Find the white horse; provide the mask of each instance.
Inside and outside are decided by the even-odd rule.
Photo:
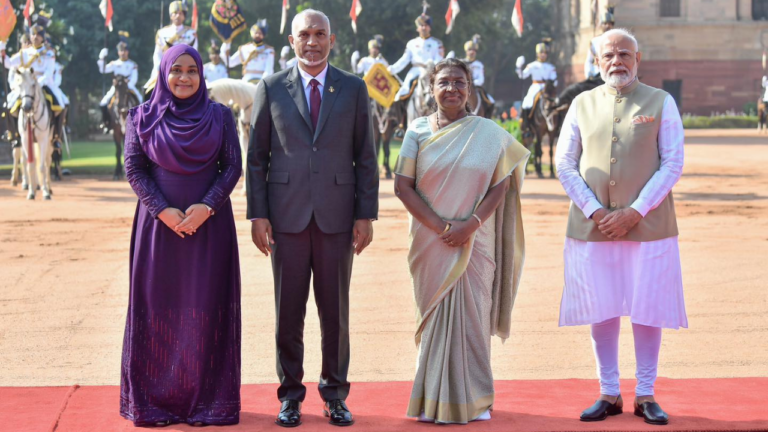
[[[40,175],[40,186],[46,200],[51,199],[50,175],[53,147],[51,142],[53,125],[53,114],[46,101],[42,87],[38,82],[33,70],[25,68],[20,68],[17,75],[17,81],[20,94],[21,106],[19,113],[18,124],[22,153],[26,167],[29,184],[27,199],[35,199],[35,192],[38,186],[38,175]],[[35,165],[35,143],[39,149],[37,153],[37,165]]]
[[[242,153],[243,168],[243,172],[245,172],[247,161],[247,152],[250,135],[250,125],[252,109],[256,91],[257,85],[237,79],[224,78],[214,81],[208,85],[209,97],[215,101],[229,106],[237,115],[238,133]],[[242,191],[245,195],[246,186],[244,182]]]
[[[22,150],[21,146],[14,146],[12,149],[12,154],[13,164],[11,181],[11,185],[15,187],[21,182],[23,191],[28,189],[28,182],[27,167],[23,160]]]

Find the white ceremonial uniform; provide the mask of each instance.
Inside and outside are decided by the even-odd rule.
[[[128,80],[128,88],[137,96],[139,103],[143,103],[143,95],[136,87],[138,79],[138,66],[134,61],[129,59],[125,61],[118,59],[110,62],[105,65],[103,59],[98,59],[97,64],[101,73],[105,74],[112,73],[115,75],[125,76]],[[114,86],[112,86],[100,102],[100,106],[104,106],[108,105],[115,92]]]
[[[10,108],[12,103],[17,100],[18,96],[19,89],[16,82],[17,68],[10,68],[8,75],[8,82],[10,91],[7,95],[6,99],[7,107]],[[7,61],[7,57],[2,60]]]
[[[57,60],[54,64],[54,83],[60,90],[63,77],[63,71],[64,67]],[[70,103],[67,96],[62,92],[63,102],[67,107]]]
[[[632,323],[662,328],[688,327],[684,303],[678,236],[645,242],[618,241],[589,242],[566,237],[564,246],[565,286],[561,303],[559,326],[594,324],[618,316],[631,316]],[[673,98],[667,94],[663,107],[658,138],[658,148],[661,160],[659,169],[645,185],[631,207],[644,216],[662,203],[682,174],[684,155],[684,133],[681,118]],[[559,178],[567,194],[578,208],[589,217],[602,206],[579,173],[579,163],[582,152],[581,129],[577,122],[577,98],[572,102],[564,121],[556,152],[555,161]],[[599,304],[589,299],[600,298]],[[668,300],[664,302],[655,301],[661,298]]]
[[[371,57],[370,55],[360,59],[356,67],[355,73],[364,75],[372,68],[374,64],[379,63],[385,66],[389,66],[388,62],[387,62],[380,53],[376,58]]]
[[[418,37],[409,41],[406,46],[403,56],[396,62],[387,68],[391,73],[397,74],[410,64],[412,66],[403,81],[403,85],[398,92],[395,98],[397,100],[408,94],[413,80],[418,78],[424,70],[424,68],[429,61],[436,63],[443,59],[443,45],[441,41],[433,37],[425,38]]]
[[[190,27],[184,25],[176,26],[172,24],[162,28],[157,31],[155,41],[155,49],[153,55],[153,68],[149,82],[156,80],[163,53],[172,46],[180,44],[186,44],[198,50],[198,43],[196,31]]]
[[[279,61],[280,67],[281,65],[281,70],[283,70],[294,67],[298,62],[298,58],[297,57],[293,57],[292,59],[286,60],[282,58]]]
[[[592,38],[587,53],[586,59],[584,65],[584,71],[585,79],[587,79],[600,76],[600,71],[599,67],[595,62],[597,55],[598,39],[601,37],[599,36]]]
[[[765,88],[764,96],[763,97],[763,101],[768,101],[768,76],[763,76],[762,81],[762,87]]]
[[[537,60],[527,65],[523,70],[517,69],[517,73],[521,80],[531,77],[533,81],[522,103],[522,109],[528,109],[532,108],[536,94],[544,88],[544,80],[554,80],[557,86],[557,74],[555,66],[547,62],[541,62]]]
[[[257,46],[255,42],[251,42],[240,46],[236,52],[230,56],[228,64],[230,68],[235,67],[239,65],[243,65],[243,75],[242,80],[247,81],[260,80],[274,73],[275,51],[273,47],[265,44]],[[221,55],[222,59],[226,59],[226,53],[230,48],[230,44],[224,43],[221,48]]]
[[[211,83],[224,78],[229,78],[226,66],[222,63],[216,64],[215,65],[211,62],[209,62],[204,64],[204,78],[207,83]]]
[[[467,62],[471,72],[472,72],[472,80],[474,85],[481,88],[484,84],[484,67],[483,63],[477,60],[471,62]]]
[[[39,84],[50,89],[57,101],[59,106],[64,107],[66,104],[67,98],[56,84],[55,79],[55,54],[44,45],[39,48],[31,47],[23,49],[13,56],[5,59],[5,67],[9,69],[16,69],[20,67],[31,67],[33,70]],[[12,105],[16,100],[8,102]],[[16,97],[18,98],[18,92]]]

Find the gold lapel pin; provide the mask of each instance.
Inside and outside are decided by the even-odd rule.
[[[334,87],[330,86],[332,87],[329,87],[329,92],[333,93],[335,91]]]

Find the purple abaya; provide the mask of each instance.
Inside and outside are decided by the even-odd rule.
[[[134,220],[130,254],[130,295],[124,340],[122,362],[120,414],[138,425],[153,425],[159,422],[222,425],[238,423],[240,407],[241,324],[239,255],[230,195],[241,174],[241,156],[238,138],[231,112],[223,105],[211,103],[206,109],[208,117],[222,119],[223,127],[216,125],[218,136],[201,136],[176,145],[176,150],[181,151],[208,141],[217,147],[208,160],[184,161],[180,170],[179,152],[159,156],[151,148],[163,149],[163,139],[140,138],[140,106],[131,110],[127,121],[125,141],[125,167],[128,180],[139,198]],[[156,217],[168,206],[184,211],[191,205],[202,202],[217,212],[198,228],[195,234],[181,238]]]

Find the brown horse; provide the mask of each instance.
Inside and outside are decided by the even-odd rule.
[[[393,105],[386,109],[371,97],[370,104],[370,112],[372,113],[374,126],[374,138],[376,145],[377,156],[380,150],[383,150],[383,165],[387,179],[392,179],[392,173],[389,162],[390,152],[390,142],[399,123],[401,116],[397,111],[397,106]]]
[[[473,85],[467,102],[471,113],[478,116],[486,118],[491,118],[494,113],[494,104],[488,99],[487,93],[483,87],[477,87]]]
[[[758,127],[757,125],[758,132],[764,133],[768,132],[768,114],[766,110],[766,105],[762,98],[758,98],[757,105]]]
[[[115,89],[115,94],[108,107],[110,115],[110,124],[109,128],[113,131],[113,138],[116,148],[116,165],[112,180],[121,180],[124,174],[122,162],[123,146],[126,122],[128,110],[138,104],[138,98],[129,90],[126,76],[115,75],[113,79],[113,85]]]
[[[536,173],[539,178],[544,178],[542,167],[543,146],[542,142],[544,137],[548,137],[549,145],[550,169],[550,178],[555,178],[553,155],[553,150],[555,145],[556,133],[560,126],[554,123],[555,116],[550,115],[555,103],[556,91],[553,80],[546,80],[544,88],[537,94],[534,100],[534,105],[530,111],[530,115],[526,122],[531,133],[527,138],[523,138],[523,144],[530,149],[531,145],[534,147],[531,153],[534,155],[533,160]]]

